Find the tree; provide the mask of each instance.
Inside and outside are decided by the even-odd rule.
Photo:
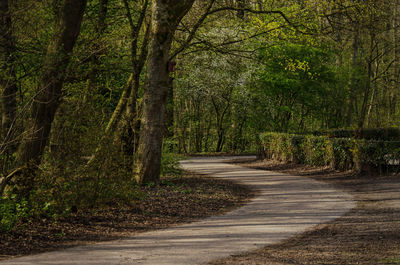
[[[216,152],[227,150],[228,146],[234,149],[238,144],[231,141],[232,138],[240,139],[241,131],[248,116],[247,108],[246,108],[248,92],[248,87],[250,76],[254,69],[252,61],[233,55],[216,53],[211,51],[206,51],[189,55],[182,59],[179,71],[179,76],[176,83],[176,115],[177,119],[175,125],[179,133],[175,136],[178,140],[182,148],[184,142],[188,147],[184,148],[190,152],[206,152],[212,150]],[[220,31],[211,32],[215,39],[222,35]],[[187,132],[189,132],[189,137],[185,137]]]
[[[148,16],[148,8],[149,0],[139,1],[135,3],[134,11],[139,14],[136,21],[128,1],[124,0],[125,15],[128,21],[130,37],[130,74],[117,105],[114,109],[113,113],[107,124],[103,137],[87,165],[92,164],[104,148],[104,141],[114,134],[116,139],[123,145],[124,153],[131,159],[137,149],[139,136],[140,124],[140,120],[138,116],[139,107],[137,102],[139,98],[139,90],[141,86],[140,78],[147,59],[149,37],[151,26],[145,21]],[[129,168],[132,166],[132,158],[130,163]]]
[[[3,149],[7,155],[10,155],[17,143],[9,143],[13,141],[12,136],[13,128],[12,128],[15,123],[17,108],[16,94],[18,90],[15,73],[15,54],[16,50],[15,43],[15,39],[13,35],[13,31],[11,13],[9,5],[10,1],[6,0],[1,0],[0,3],[0,69],[1,73],[0,76],[1,102],[2,117],[1,118],[1,132],[2,134],[0,138],[3,142],[0,146],[4,145],[4,147],[0,149],[1,154]]]
[[[21,166],[29,165],[29,169],[40,164],[43,152],[48,142],[50,132],[53,120],[58,107],[61,101],[62,93],[62,89],[66,72],[76,40],[80,32],[80,28],[86,4],[86,0],[64,0],[61,4],[55,29],[54,34],[48,46],[38,87],[34,98],[30,120],[23,139],[18,151],[17,163]],[[33,177],[31,173],[28,173],[19,178],[19,193],[23,195],[27,195],[31,188],[33,183]]]
[[[253,87],[253,96],[255,101],[253,113],[268,110],[264,126],[264,130],[267,125],[271,130],[284,132],[291,131],[302,131],[305,129],[312,129],[313,125],[310,118],[313,117],[322,123],[318,126],[330,128],[327,118],[331,116],[334,111],[336,104],[329,104],[335,102],[329,97],[335,93],[327,92],[341,89],[335,87],[335,73],[331,66],[333,56],[328,47],[312,47],[308,45],[278,43],[278,45],[270,48],[261,53],[263,69],[259,70],[259,84]],[[340,98],[335,98],[336,102],[340,102]],[[259,119],[256,114],[253,119]],[[305,119],[309,119],[308,124],[306,123]]]
[[[132,78],[130,84],[130,93],[128,98],[124,117],[122,121],[123,123],[120,137],[123,136],[125,152],[132,158],[137,149],[140,129],[140,120],[138,116],[138,110],[139,108],[137,103],[139,96],[140,78],[147,59],[149,36],[151,28],[150,24],[146,24],[146,18],[149,2],[148,0],[144,0],[141,7],[138,7],[139,12],[139,16],[135,24],[131,13],[128,1],[124,0],[127,16],[129,22],[131,33],[131,48]],[[144,30],[143,39],[141,45],[139,44],[141,30]]]
[[[169,78],[168,67],[170,51],[173,36],[180,22],[193,5],[194,0],[154,0],[152,7],[152,31],[150,37],[151,41],[149,47],[149,56],[147,64],[147,73],[145,89],[143,99],[143,115],[141,121],[142,126],[140,136],[138,151],[135,165],[136,167],[136,179],[138,183],[159,182],[161,159],[161,154],[166,106],[169,85]]]

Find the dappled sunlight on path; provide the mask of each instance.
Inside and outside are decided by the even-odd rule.
[[[3,261],[0,264],[26,265],[31,264],[101,264],[105,265],[120,264],[186,264],[200,264],[231,255],[249,251],[270,244],[277,243],[294,235],[307,230],[318,224],[330,221],[341,216],[355,206],[354,202],[349,194],[337,190],[328,184],[322,183],[308,178],[294,176],[273,172],[246,168],[224,163],[224,159],[233,158],[212,158],[202,157],[180,162],[183,168],[197,173],[210,175],[214,177],[226,179],[248,186],[257,192],[255,198],[246,205],[225,215],[208,218],[202,221],[157,231],[144,233],[131,238],[47,253]]]

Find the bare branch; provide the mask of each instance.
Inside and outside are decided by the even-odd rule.
[[[207,7],[205,12],[199,19],[193,27],[189,34],[188,38],[185,41],[170,57],[169,60],[171,60],[188,47],[190,43],[194,38],[196,33],[205,20],[209,15],[209,13],[215,2],[215,0],[211,0],[208,6]]]

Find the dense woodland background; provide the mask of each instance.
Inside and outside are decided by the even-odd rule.
[[[16,202],[36,211],[60,213],[132,196],[132,185],[158,182],[160,175],[176,170],[176,153],[245,152],[256,150],[259,134],[265,132],[282,132],[299,133],[344,128],[360,132],[362,128],[399,127],[400,67],[400,0],[334,0],[326,1],[304,0],[279,1],[267,0],[93,0],[0,0],[0,68],[1,118],[0,157],[1,191],[4,202]]]

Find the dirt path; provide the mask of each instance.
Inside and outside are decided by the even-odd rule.
[[[246,185],[257,191],[256,197],[248,204],[243,207],[222,216],[212,217],[202,221],[154,232],[148,232],[132,238],[86,246],[3,261],[0,264],[26,265],[31,264],[102,264],[106,265],[119,264],[200,264],[231,255],[254,250],[266,245],[278,243],[299,233],[306,231],[319,224],[331,221],[343,215],[355,206],[351,196],[347,193],[339,191],[331,185],[307,178],[261,170],[251,169],[223,163],[224,159],[220,158],[196,158],[181,163],[185,169],[219,178],[233,180],[241,184]]]
[[[327,168],[281,163],[273,161],[234,162],[243,166],[305,176],[316,180],[328,183],[351,194],[356,202],[356,207],[343,216],[328,223],[319,225],[308,231],[286,240],[278,244],[267,246],[254,251],[217,260],[208,263],[214,265],[250,265],[254,264],[273,265],[305,264],[312,265],[328,264],[337,265],[359,264],[366,265],[389,264],[394,265],[400,265],[400,174],[372,175],[359,175],[352,172],[343,172],[332,170]]]

